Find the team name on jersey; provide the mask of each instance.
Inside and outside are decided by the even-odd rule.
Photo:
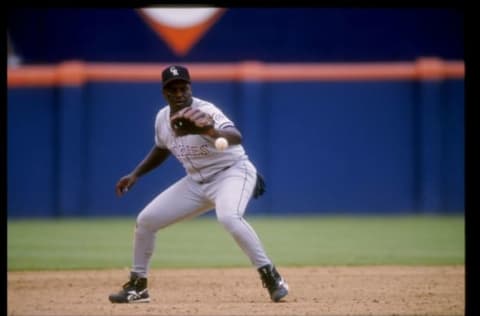
[[[209,148],[207,143],[200,145],[191,145],[177,144],[173,145],[170,149],[175,156],[180,159],[185,158],[191,158],[208,156],[210,152]]]

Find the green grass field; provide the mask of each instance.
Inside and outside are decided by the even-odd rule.
[[[438,265],[465,264],[465,228],[463,216],[390,216],[386,217],[372,216],[314,216],[308,217],[246,217],[259,235],[269,255],[278,266],[350,265]],[[11,220],[7,222],[8,271],[31,270],[98,269],[123,268],[130,267],[134,226],[134,217],[114,219]],[[167,267],[171,268],[200,267],[234,267],[251,266],[247,258],[229,235],[213,217],[202,217],[178,223],[158,232],[155,252],[152,262],[152,268]]]

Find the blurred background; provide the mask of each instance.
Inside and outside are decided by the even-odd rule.
[[[249,204],[249,213],[266,215],[339,214],[464,214],[464,12],[456,9],[240,8],[156,8],[144,9],[10,9],[7,14],[8,110],[7,122],[8,218],[48,217],[133,216],[158,193],[184,175],[182,168],[173,158],[146,176],[122,200],[115,197],[114,188],[117,180],[137,165],[154,143],[154,121],[157,111],[165,105],[160,91],[161,69],[171,63],[185,64],[191,68],[193,94],[217,104],[238,126],[244,136],[244,145],[250,157],[267,181],[267,194]]]

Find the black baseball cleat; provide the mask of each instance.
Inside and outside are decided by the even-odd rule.
[[[272,301],[277,302],[284,298],[288,293],[288,285],[280,275],[276,269],[274,265],[266,265],[259,268],[258,269],[263,285],[263,287],[268,289],[269,294]]]
[[[147,284],[147,279],[138,277],[134,272],[131,272],[129,281],[123,285],[122,290],[116,293],[109,295],[109,299],[111,303],[146,303],[150,302],[150,298],[148,293]]]

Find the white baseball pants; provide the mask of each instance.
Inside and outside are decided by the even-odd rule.
[[[179,221],[197,216],[215,208],[217,219],[232,236],[240,247],[249,258],[253,265],[257,268],[271,263],[256,233],[243,217],[245,211],[254,189],[256,181],[256,169],[249,160],[238,162],[231,167],[216,174],[210,182],[201,184],[192,180],[189,176],[185,176],[154,198],[137,216],[134,240],[133,261],[132,271],[145,278],[149,270],[150,260],[154,250],[157,231]]]

